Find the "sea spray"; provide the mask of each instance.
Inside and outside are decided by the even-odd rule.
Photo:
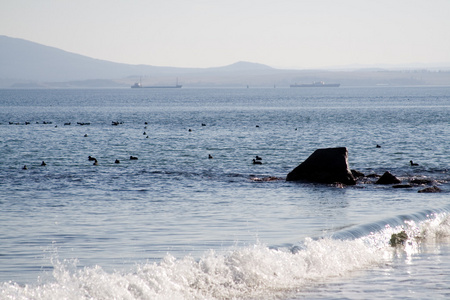
[[[328,237],[317,239],[308,238],[294,251],[286,248],[272,249],[262,244],[232,249],[224,253],[218,253],[212,250],[205,252],[200,259],[195,259],[191,256],[186,256],[180,259],[168,254],[158,263],[150,262],[137,265],[132,272],[107,272],[99,266],[77,268],[77,260],[63,260],[53,259],[53,280],[35,285],[20,285],[11,282],[2,284],[0,298],[23,299],[199,299],[266,299],[285,298],[306,287],[339,277],[352,276],[352,271],[365,270],[380,267],[391,262],[395,255],[405,255],[410,256],[420,251],[421,243],[432,243],[450,236],[450,221],[447,213],[429,214],[427,219],[420,222],[409,220],[405,220],[403,225],[393,227],[386,225],[384,229],[353,240],[341,240]],[[394,247],[389,246],[390,235],[404,230],[409,237],[405,245]]]
[[[36,286],[29,285],[21,286],[11,283],[4,283],[2,287],[3,295],[18,299],[104,299],[108,298],[129,299],[212,299],[247,298],[271,299],[290,292],[312,282],[336,276],[342,276],[353,270],[362,269],[379,263],[383,257],[359,240],[351,241],[342,241],[329,239],[315,240],[310,239],[305,242],[305,249],[295,253],[285,250],[270,249],[262,244],[233,250],[225,254],[218,254],[213,251],[206,252],[200,260],[194,260],[190,255],[178,260],[169,254],[159,263],[148,263],[137,266],[134,272],[125,274],[118,272],[107,273],[100,266],[86,267],[76,271],[68,271],[73,268],[70,262],[61,263],[56,262],[54,266],[54,281]]]

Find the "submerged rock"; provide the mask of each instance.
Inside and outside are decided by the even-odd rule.
[[[368,174],[368,175],[364,177],[371,178],[380,178],[381,176],[377,174],[373,173],[372,174]]]
[[[352,168],[351,172],[354,178],[361,178],[366,177],[363,173],[353,169]]]
[[[401,181],[396,177],[389,172],[387,170],[376,182],[376,184],[394,184],[401,183]]]
[[[267,177],[251,177],[250,179],[253,181],[258,182],[262,182],[277,181],[283,179],[278,177],[273,176],[269,176]]]
[[[423,185],[428,184],[432,184],[433,182],[433,180],[425,178],[413,178],[415,179],[411,179],[410,182],[412,184]]]
[[[286,181],[301,181],[303,180],[312,182],[332,184],[333,183],[342,183],[348,185],[355,185],[356,181],[349,168],[348,163],[348,155],[347,148],[343,147],[336,148],[332,148],[318,149],[312,154],[302,163],[290,172],[287,176]]]
[[[409,184],[397,184],[399,185],[394,185],[391,187],[396,188],[412,188],[413,186]]]
[[[420,193],[436,193],[441,192],[441,189],[440,188],[436,186],[431,186],[433,187],[428,187],[418,191]]]

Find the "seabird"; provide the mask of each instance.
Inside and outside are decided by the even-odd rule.
[[[25,170],[27,170],[28,169],[26,165],[24,165],[22,169]]]
[[[210,153],[208,156],[209,159],[212,159],[213,157]]]
[[[376,148],[380,148],[382,147],[378,144],[377,143]]]
[[[419,164],[415,163],[411,160],[410,161],[411,166],[419,166]]]
[[[262,160],[262,158],[257,155],[256,158],[256,160]]]
[[[132,156],[130,156],[130,160],[138,160],[138,157]]]
[[[257,159],[253,159],[253,164],[262,164],[262,162],[260,161],[255,160]]]
[[[46,165],[45,161],[42,161],[41,166],[46,166]]]
[[[116,164],[119,164],[120,162],[117,158],[115,161]]]
[[[89,156],[88,155],[88,160],[91,161],[96,161],[97,159],[93,157]]]

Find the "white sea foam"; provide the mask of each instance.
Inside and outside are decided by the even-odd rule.
[[[54,261],[53,280],[35,285],[21,285],[11,282],[1,284],[1,299],[244,299],[264,299],[283,298],[311,284],[324,282],[332,278],[350,276],[352,271],[373,268],[389,262],[398,251],[411,255],[420,250],[421,243],[433,243],[442,238],[448,238],[450,234],[450,219],[446,213],[430,215],[427,220],[417,223],[413,221],[405,221],[403,225],[394,228],[387,225],[385,229],[354,240],[340,240],[325,238],[316,240],[308,238],[294,252],[287,249],[272,249],[260,244],[249,247],[234,249],[222,254],[211,250],[198,259],[188,256],[179,260],[168,254],[160,263],[148,263],[137,265],[131,273],[105,272],[100,266],[77,268],[76,261]],[[408,241],[402,246],[394,248],[389,245],[391,234],[405,231],[409,237]]]

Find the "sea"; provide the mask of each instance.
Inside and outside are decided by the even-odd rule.
[[[450,289],[450,87],[348,87],[335,88],[257,88],[99,89],[0,89],[0,299],[399,299],[449,299]],[[319,148],[347,147],[349,168],[364,174],[354,186],[285,181],[286,175]],[[400,185],[374,183],[387,171],[402,181]],[[391,238],[405,234],[406,238],[395,244]],[[260,164],[252,163],[256,156],[261,157]]]

